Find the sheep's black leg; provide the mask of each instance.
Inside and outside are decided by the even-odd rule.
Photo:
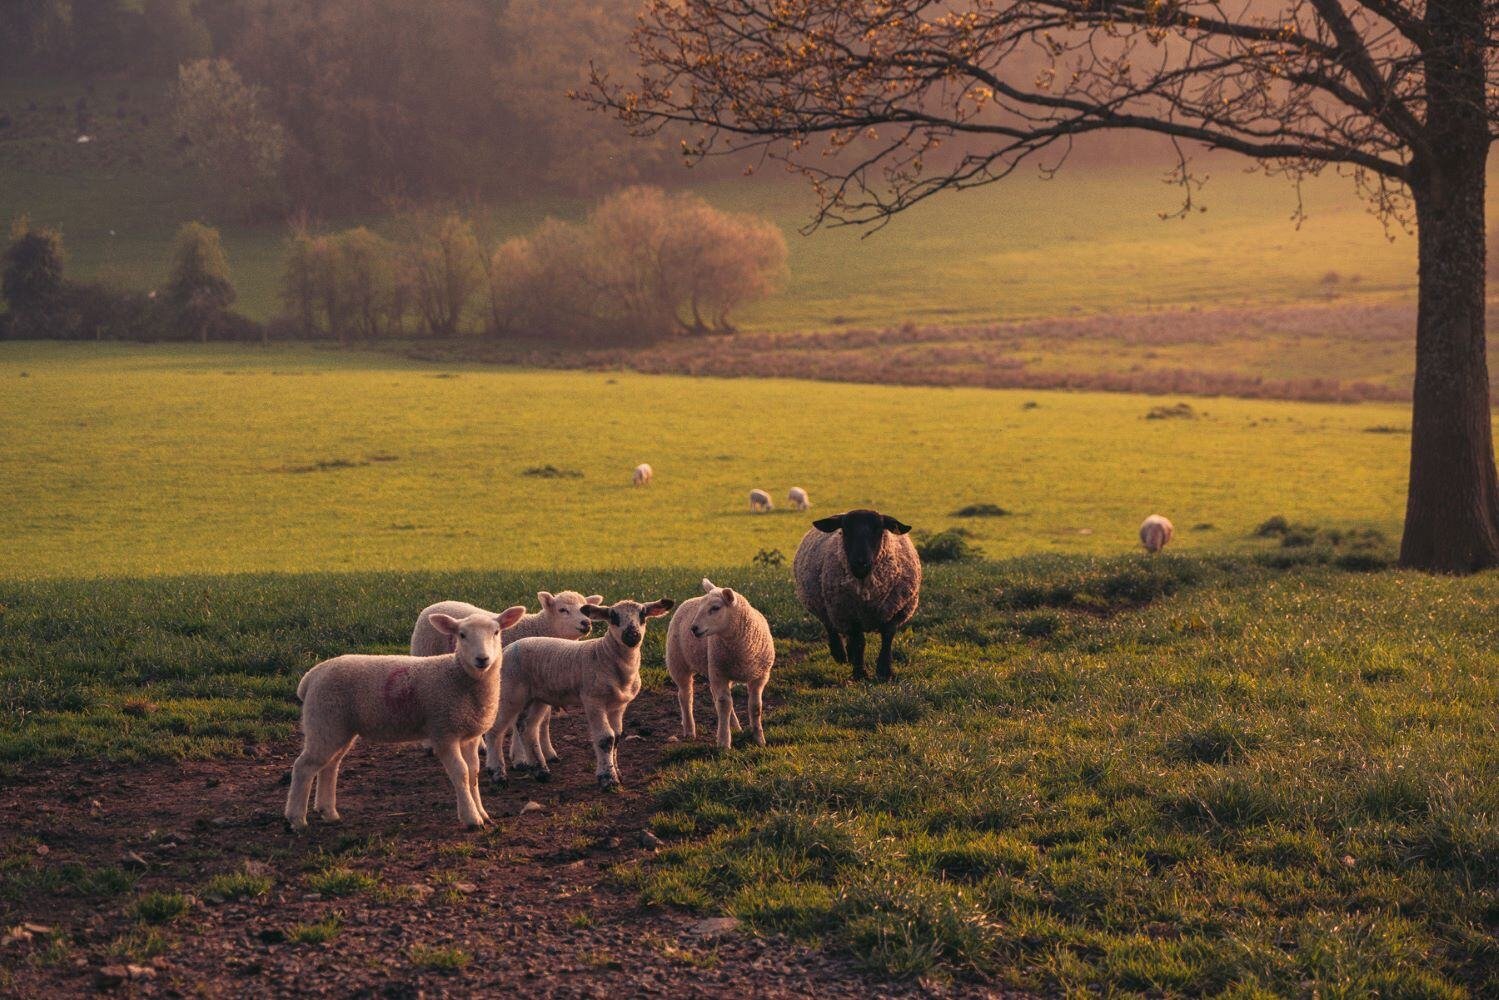
[[[825,625],[828,639],[829,651],[835,662],[842,664],[848,662],[842,636],[829,625]]]
[[[865,637],[862,631],[857,628],[850,632],[847,638],[847,643],[849,662],[852,666],[852,673],[853,679],[861,681],[867,679],[864,663]]]
[[[893,679],[892,662],[892,646],[894,635],[894,630],[881,630],[881,648],[878,656],[876,668],[876,675],[879,680],[887,681]]]

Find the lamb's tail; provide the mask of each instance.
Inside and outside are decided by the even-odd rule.
[[[316,671],[322,667],[324,663],[319,663],[307,671],[299,682],[296,692],[297,697],[299,701],[305,701],[305,695],[306,689],[310,680]]]

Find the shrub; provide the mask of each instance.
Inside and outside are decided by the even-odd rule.
[[[753,556],[751,561],[753,565],[772,567],[779,567],[784,565],[786,561],[785,554],[778,549],[766,549],[762,548]]]
[[[412,238],[407,248],[407,256],[415,294],[416,307],[426,332],[431,336],[451,337],[459,332],[465,315],[483,277],[482,257],[472,224],[454,212],[439,218],[423,217],[416,221]]]
[[[952,512],[951,516],[964,518],[981,517],[996,517],[1007,516],[1012,512],[1000,506],[992,503],[977,503],[968,505]]]
[[[176,330],[180,335],[194,337],[205,342],[225,327],[228,309],[235,299],[229,268],[217,229],[193,222],[183,226],[177,235],[164,300]]]
[[[1278,515],[1270,517],[1255,528],[1254,535],[1258,537],[1271,537],[1284,535],[1290,529],[1290,525],[1285,517]]]
[[[346,345],[352,337],[372,339],[403,334],[412,296],[409,274],[402,254],[394,244],[362,226],[339,234],[314,235],[302,229],[293,235],[283,279],[283,302],[304,336],[327,337]]]
[[[938,533],[919,533],[915,539],[915,545],[919,556],[923,563],[939,563],[971,560],[981,558],[979,550],[968,541],[964,532],[959,529],[949,529]]]
[[[635,186],[603,200],[582,225],[548,220],[530,236],[502,244],[490,259],[488,269],[490,330],[493,334],[600,342],[648,341],[679,333],[729,332],[734,308],[772,292],[785,274],[786,246],[778,229],[757,217],[720,212],[693,195],[668,195],[658,189]]]
[[[44,326],[45,318],[58,307],[63,290],[65,257],[61,235],[54,230],[32,228],[28,220],[21,218],[12,228],[12,240],[0,261],[0,290],[14,318],[13,336],[27,336],[32,327]]]
[[[548,464],[543,466],[535,466],[524,469],[521,474],[526,477],[551,479],[560,478],[583,478],[583,473],[577,470],[561,468]]]
[[[1173,419],[1194,419],[1199,415],[1190,404],[1182,402],[1172,405],[1162,405],[1151,408],[1146,415],[1146,419],[1150,420]]]

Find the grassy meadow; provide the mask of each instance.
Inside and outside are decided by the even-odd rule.
[[[876,505],[929,532],[961,526],[991,559],[1035,552],[1118,553],[1133,549],[1139,520],[1157,510],[1176,520],[1180,551],[1240,549],[1266,517],[1396,533],[1403,508],[1407,414],[1398,404],[1324,405],[1224,399],[1193,400],[1180,417],[1148,418],[1177,401],[1147,396],[840,385],[791,380],[699,379],[619,373],[502,370],[412,363],[386,355],[311,349],[10,343],[0,346],[10,417],[0,429],[0,479],[9,485],[0,528],[11,541],[0,556],[0,577],[102,577],[194,573],[436,569],[523,569],[541,573],[618,567],[747,564],[761,549],[792,553],[810,518],[788,509],[750,515],[746,492],[762,486],[780,503],[793,484],[807,488],[819,512]],[[1000,517],[953,517],[964,506],[988,503],[1010,512]],[[649,489],[631,488],[630,471],[643,460],[657,471]]]
[[[653,785],[665,849],[647,864],[618,865],[612,875],[653,904],[736,915],[756,932],[778,932],[851,954],[879,973],[1004,983],[1043,991],[1156,995],[1482,997],[1499,989],[1499,797],[1499,658],[1494,614],[1499,575],[1462,580],[1366,569],[1344,546],[1265,543],[1242,556],[1052,556],[930,567],[919,617],[898,644],[895,683],[851,686],[796,601],[785,568],[719,566],[712,576],[739,588],[772,620],[779,650],[766,748],[678,745]],[[537,584],[532,573],[389,573],[163,577],[96,581],[0,581],[0,775],[18,776],[40,763],[152,757],[238,757],[249,745],[293,738],[295,677],[318,658],[349,648],[402,649],[413,610],[440,594],[485,595],[497,604],[526,599]],[[23,844],[0,861],[8,891],[86,894],[104,909],[132,906],[130,883],[110,857],[58,873]],[[693,594],[698,571],[636,569],[578,574],[571,582],[609,594]],[[649,697],[663,696],[662,628],[647,632],[644,679]],[[400,837],[399,821],[351,816],[347,836]],[[379,881],[379,857],[345,859],[349,880]],[[196,891],[157,875],[158,894]]]
[[[1149,168],[1080,169],[935,200],[871,236],[845,229],[792,238],[789,286],[741,317],[753,332],[840,328],[798,349],[745,337],[785,378],[709,378],[619,370],[535,370],[462,360],[469,343],[424,345],[437,360],[309,346],[0,343],[0,484],[0,783],[96,761],[226,758],[296,739],[295,679],[319,658],[353,649],[403,651],[420,607],[451,596],[499,607],[565,586],[616,597],[693,596],[704,573],[745,593],[772,621],[778,656],[765,748],[676,744],[651,785],[662,852],[611,872],[647,904],[681,907],[846,953],[881,975],[988,983],[1066,995],[1480,997],[1499,992],[1499,573],[1443,579],[1389,569],[1405,500],[1408,405],[883,384],[865,368],[907,349],[943,383],[1011,362],[1042,378],[1106,374],[1213,387],[1213,372],[1245,380],[1357,380],[1395,396],[1408,380],[1413,242],[1381,228],[1337,177],[1309,181],[1299,230],[1293,189],[1223,161],[1190,219],[1161,220],[1179,194]],[[83,145],[66,132],[0,139],[0,212],[63,228],[73,274],[144,288],[159,281],[176,227],[209,209],[199,181],[184,170],[143,170],[144,144],[164,142],[159,93]],[[958,528],[984,558],[929,564],[920,613],[897,643],[895,683],[853,686],[794,597],[788,561],[811,516],[874,505],[930,533]],[[137,898],[118,857],[58,865],[25,843],[0,855],[0,905],[69,894],[146,921],[186,917],[202,890],[157,869],[158,892]],[[243,310],[260,319],[277,313],[284,226],[224,226]],[[760,180],[703,190],[717,205],[769,215],[791,235],[811,209],[800,187]],[[577,217],[584,202],[554,198],[472,208],[490,237],[526,231],[548,213]],[[1149,512],[1169,514],[1179,531],[1166,555],[1145,557],[1134,532]],[[644,647],[647,696],[665,698],[661,627]],[[360,836],[400,841],[399,820],[352,817]],[[910,342],[883,343],[852,328],[905,324]],[[316,923],[290,933],[309,948],[339,931]],[[778,510],[751,515],[749,488],[769,489]],[[0,113],[39,92],[29,84],[0,92]],[[813,513],[784,509],[791,485],[810,491]],[[672,364],[714,369],[695,341]],[[637,462],[657,470],[648,490],[629,486]],[[64,125],[73,93],[45,91]],[[1002,508],[998,516],[959,516],[972,504]]]

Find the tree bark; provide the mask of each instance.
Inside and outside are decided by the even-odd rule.
[[[1419,233],[1419,290],[1408,501],[1400,557],[1402,566],[1437,572],[1464,573],[1499,565],[1499,482],[1496,478],[1485,334],[1485,172],[1489,140],[1483,77],[1484,48],[1472,42],[1481,36],[1481,0],[1433,0],[1428,9],[1427,25],[1449,44],[1435,46],[1427,58],[1428,126],[1433,152],[1412,162],[1412,183]]]

